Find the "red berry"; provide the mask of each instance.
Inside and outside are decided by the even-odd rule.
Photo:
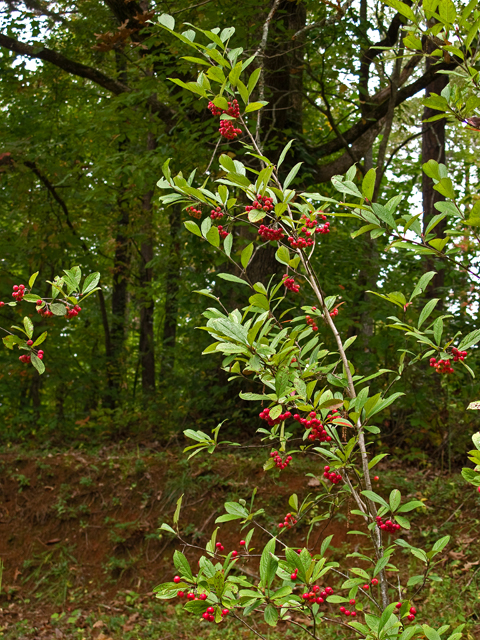
[[[33,341],[32,340],[28,340],[26,344],[28,345],[26,346],[31,346],[33,345]]]
[[[356,611],[352,611],[351,614],[352,617],[356,617],[357,613]]]
[[[365,585],[363,585],[363,589],[366,590],[368,590],[369,589],[369,585],[367,584]]]
[[[374,578],[373,578],[371,582],[372,585],[376,586],[378,583],[378,579]]]
[[[346,608],[343,606],[340,607],[340,612],[344,613],[346,612]]]
[[[375,476],[374,479],[374,481],[379,481],[379,476]]]
[[[356,602],[355,599],[351,599],[349,602],[349,604],[353,606],[353,604],[354,606]]]
[[[416,608],[412,606],[409,611],[411,614],[415,615],[417,612]]]
[[[238,552],[235,550],[233,551],[232,552],[231,557],[234,558],[238,556]]]
[[[181,598],[183,598],[185,595],[183,591],[178,591],[177,596]]]
[[[221,613],[222,613],[222,616],[225,616],[229,614],[229,610],[227,609],[223,609]]]
[[[410,621],[414,621],[415,619],[415,615],[411,614],[410,613],[407,617],[408,620]]]
[[[212,614],[214,613],[214,609],[213,607],[209,607],[206,609],[206,613],[208,614]]]
[[[398,609],[400,609],[402,605],[402,604],[403,603],[399,602],[394,606]]]
[[[174,584],[175,583],[179,583],[181,580],[180,576],[176,575],[173,579]]]
[[[239,543],[240,546],[245,546],[246,542],[245,540],[241,540]]]

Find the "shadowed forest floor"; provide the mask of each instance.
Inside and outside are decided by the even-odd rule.
[[[226,500],[248,499],[257,486],[256,504],[267,509],[261,524],[272,532],[287,510],[288,497],[295,492],[300,498],[323,489],[313,477],[306,488],[305,471],[314,473],[319,463],[312,459],[296,461],[280,475],[263,473],[260,454],[220,454],[186,461],[180,450],[158,451],[147,448],[110,447],[94,453],[72,451],[47,454],[17,451],[0,454],[0,556],[4,566],[0,597],[0,639],[89,638],[122,640],[184,638],[252,639],[255,635],[231,619],[216,627],[181,612],[178,602],[159,602],[151,592],[158,583],[172,579],[174,542],[169,535],[157,533],[161,522],[171,522],[177,499],[184,494],[181,518],[185,539],[204,547]],[[420,611],[419,621],[433,625],[466,623],[466,638],[480,639],[480,500],[459,475],[445,476],[427,468],[417,470],[378,464],[380,494],[397,487],[404,495],[425,501],[427,512],[412,513],[412,530],[401,536],[412,544],[428,547],[445,534],[453,537],[441,558],[446,577],[434,590],[426,589],[417,603]],[[331,557],[343,564],[346,553],[346,518],[361,531],[363,523],[344,509],[330,521],[319,523],[309,540],[309,549],[315,549],[326,535],[334,534]],[[220,538],[227,551],[239,547],[235,524],[227,523],[221,529]],[[306,543],[308,525],[287,534],[286,541]],[[280,636],[300,638],[301,634],[284,623]],[[278,637],[279,632],[261,624],[256,629],[272,639]],[[412,556],[405,556],[398,566],[414,570]],[[361,550],[365,537],[355,536],[348,541]],[[242,565],[245,572],[256,574],[254,561]],[[267,540],[255,535],[256,545]],[[185,551],[193,561],[196,556]]]

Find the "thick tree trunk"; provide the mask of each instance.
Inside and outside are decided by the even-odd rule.
[[[305,35],[293,40],[293,35],[306,26],[306,10],[304,2],[293,2],[289,0],[281,0],[270,26],[265,56],[265,98],[270,103],[263,111],[260,137],[266,154],[273,162],[277,160],[288,139],[302,137],[303,105],[303,68]],[[282,271],[286,268],[276,261],[275,256],[276,248],[268,244],[257,251],[248,268],[248,276],[255,282],[267,283],[273,273]],[[282,172],[287,172],[298,160],[295,156],[297,143],[288,155],[282,167]]]
[[[432,159],[439,163],[445,164],[445,126],[446,120],[443,118],[437,121],[424,123],[424,128],[422,136],[422,162],[425,163]],[[445,197],[435,190],[433,180],[423,173],[422,178],[423,224],[424,232],[432,217],[440,212],[434,206],[436,202],[444,201]],[[427,293],[427,297],[442,297],[444,284],[444,271],[442,262],[434,257],[427,256],[424,263],[426,272],[433,270],[437,272]],[[440,74],[434,80],[426,89],[427,98],[431,93],[440,94],[448,83],[448,76]],[[433,230],[439,238],[443,238],[446,227],[446,217]],[[425,106],[423,114],[423,120],[439,115],[437,111]],[[427,70],[431,63],[427,58]]]
[[[172,206],[169,210],[170,242],[168,261],[166,271],[166,286],[165,311],[163,337],[163,348],[161,366],[162,379],[173,371],[175,363],[175,346],[177,326],[178,304],[178,296],[180,281],[180,272],[181,264],[180,243],[179,234],[181,226],[181,211],[180,207]]]
[[[155,303],[152,289],[153,281],[153,267],[147,266],[152,260],[154,255],[153,242],[153,234],[152,211],[154,193],[153,189],[144,194],[142,205],[143,217],[143,236],[140,248],[141,259],[140,270],[140,331],[139,352],[142,380],[142,391],[147,395],[155,391],[155,364],[154,319]],[[147,139],[147,151],[155,150],[157,143],[154,135],[149,133]]]
[[[141,255],[140,276],[141,297],[139,354],[141,366],[142,384],[142,389],[145,394],[151,394],[155,389],[155,363],[154,340],[154,302],[152,293],[153,271],[152,267],[147,265],[153,258],[153,252],[152,231],[150,223],[145,230],[145,238],[141,244],[140,251]],[[144,196],[143,207],[142,207],[146,217],[150,218],[153,194],[153,190]]]

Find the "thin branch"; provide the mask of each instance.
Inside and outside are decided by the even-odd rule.
[[[115,95],[119,95],[123,93],[130,93],[132,90],[129,86],[103,73],[102,71],[75,61],[54,50],[44,47],[40,48],[21,42],[0,32],[0,46],[19,55],[26,56],[33,59],[39,59],[50,63],[72,75],[84,78],[102,87]],[[156,114],[163,120],[169,124],[172,120],[173,114],[169,108],[159,102],[154,94],[147,98],[146,102],[151,106],[152,112]]]

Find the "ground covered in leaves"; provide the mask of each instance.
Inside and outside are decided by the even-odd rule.
[[[262,470],[262,457],[255,453],[227,454],[186,461],[179,448],[162,451],[152,446],[139,448],[113,447],[89,453],[74,451],[51,453],[4,451],[0,456],[0,557],[4,565],[0,595],[0,637],[6,640],[90,638],[121,640],[184,638],[253,639],[255,634],[231,619],[216,627],[181,612],[179,603],[156,601],[151,591],[158,583],[172,579],[173,571],[171,560],[175,544],[170,535],[157,532],[161,522],[171,522],[178,496],[185,494],[181,518],[185,540],[202,547],[207,542],[226,500],[249,499],[255,487],[259,488],[256,502],[267,509],[261,525],[273,531],[288,509],[288,497],[295,492],[300,498],[323,489],[313,477],[306,486],[305,472],[319,472],[314,459],[295,462],[283,473],[265,474]],[[412,514],[412,530],[401,536],[413,545],[431,547],[438,538],[448,534],[452,538],[441,557],[442,581],[425,590],[416,603],[420,612],[417,620],[435,626],[465,624],[465,638],[480,640],[480,499],[458,474],[443,475],[428,467],[421,469],[378,465],[379,493],[388,494],[392,488],[399,488],[404,496],[422,500],[428,508]],[[347,550],[346,519],[354,518],[354,528],[361,528],[361,521],[343,510],[310,537],[310,548],[315,549],[326,535],[334,534],[332,557],[345,566]],[[280,632],[249,620],[250,625],[268,637],[302,637],[295,628],[283,623]],[[221,528],[221,539],[227,551],[238,547],[239,536],[231,522]],[[289,532],[290,539],[305,545],[308,526]],[[413,556],[398,557],[400,569],[415,571]],[[365,539],[356,535],[347,541],[360,551]],[[256,574],[254,561],[243,566],[245,573]],[[193,561],[197,553],[185,551]],[[259,535],[256,544],[267,540]]]

